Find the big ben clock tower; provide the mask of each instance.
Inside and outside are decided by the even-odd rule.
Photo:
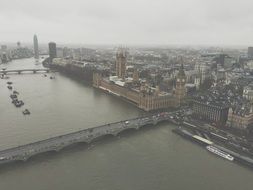
[[[175,95],[177,100],[177,104],[179,105],[181,104],[183,99],[186,95],[186,89],[185,85],[186,81],[186,76],[184,70],[183,64],[181,64],[181,66],[179,70],[179,72],[176,78],[176,86]]]

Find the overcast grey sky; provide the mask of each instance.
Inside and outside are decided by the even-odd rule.
[[[11,42],[21,41],[22,42],[28,42],[32,41],[33,33],[37,34],[40,42],[56,41],[58,43],[115,44],[161,44],[165,45],[176,44],[181,44],[186,45],[190,44],[197,45],[211,44],[218,45],[253,45],[253,0],[150,0],[46,0],[0,0],[0,41]]]

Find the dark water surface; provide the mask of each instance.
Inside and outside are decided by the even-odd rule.
[[[118,137],[107,137],[90,145],[82,144],[68,148],[58,153],[48,153],[36,156],[24,163],[20,162],[0,167],[0,190],[68,190],[143,190],[154,190],[181,189],[194,190],[199,189],[216,190],[245,190],[253,188],[253,170],[238,165],[216,157],[200,147],[185,140],[170,131],[174,126],[168,124],[161,124],[156,127],[149,127],[136,131],[132,130],[123,133]],[[33,74],[11,75],[9,80],[0,79],[0,149],[3,149],[28,143],[62,134],[103,124],[140,116],[143,112],[130,104],[57,73],[46,76],[42,74]],[[30,68],[41,68],[41,65],[35,65],[34,59],[24,59],[11,62],[6,65],[0,65],[0,69],[4,67],[9,69]],[[6,87],[6,81],[12,81],[14,89],[20,93],[19,97],[25,102],[25,107],[16,109],[11,103],[9,96],[11,92]],[[24,116],[21,111],[27,107],[31,112],[31,116]],[[52,75],[56,76],[55,81],[48,78]]]

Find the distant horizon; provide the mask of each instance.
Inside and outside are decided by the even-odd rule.
[[[78,47],[84,46],[88,46],[107,47],[118,47],[122,46],[131,47],[146,48],[144,47],[150,48],[148,47],[159,48],[199,48],[225,48],[241,48],[246,49],[249,47],[253,47],[253,43],[252,45],[248,45],[238,44],[239,45],[233,44],[222,44],[224,45],[218,44],[120,44],[114,43],[116,44],[110,43],[112,44],[93,43],[68,43],[53,41],[53,40],[46,42],[40,42],[39,40],[39,36],[37,35],[39,43],[39,45],[46,46],[47,46],[49,42],[54,42],[56,43],[58,47],[68,46],[80,46]],[[30,42],[26,41],[22,42],[23,41],[10,42],[0,42],[0,45],[7,45],[16,46],[18,42],[22,43],[21,44],[21,46],[33,46],[33,41],[31,40]]]

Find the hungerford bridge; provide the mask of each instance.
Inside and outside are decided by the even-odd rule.
[[[117,136],[121,132],[127,129],[138,129],[146,125],[155,125],[160,122],[165,121],[169,121],[173,122],[171,115],[173,113],[164,112],[162,113],[156,114],[144,117],[135,118],[129,120],[112,123],[96,127],[90,128],[75,132],[67,134],[54,137],[44,140],[24,145],[15,147],[0,151],[0,164],[17,161],[25,161],[31,157],[38,154],[50,151],[59,151],[65,147],[69,146],[76,143],[83,143],[81,142],[90,143],[95,139],[106,135],[110,135]]]

